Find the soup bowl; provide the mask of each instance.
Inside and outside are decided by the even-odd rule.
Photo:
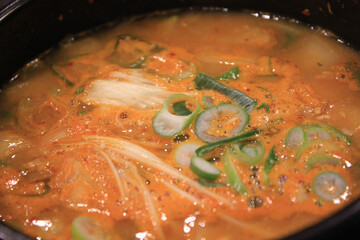
[[[277,15],[295,19],[304,24],[314,27],[319,26],[332,32],[338,37],[338,41],[348,45],[356,50],[360,50],[360,1],[294,0],[290,1],[280,0],[176,0],[170,1],[154,0],[150,1],[144,0],[125,0],[121,1],[115,0],[100,1],[96,0],[58,0],[54,1],[40,0],[15,0],[4,2],[8,3],[0,8],[0,44],[1,48],[0,61],[0,77],[2,86],[6,85],[16,74],[17,70],[42,53],[49,49],[66,36],[97,27],[111,21],[125,19],[135,15],[139,15],[171,9],[205,8],[210,9],[228,9],[233,11],[248,10],[256,12],[267,12]],[[341,238],[360,236],[358,225],[360,221],[360,198],[340,211],[319,223],[285,238],[288,239],[316,239],[328,237],[332,238],[336,237]],[[27,237],[9,227],[4,224],[0,224],[0,239],[29,239]]]

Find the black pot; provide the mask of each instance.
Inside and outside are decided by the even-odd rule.
[[[264,11],[299,20],[304,23],[313,26],[320,26],[333,32],[344,42],[354,48],[360,51],[360,0],[230,0],[51,0],[6,0],[0,2],[0,78],[2,87],[8,82],[18,69],[41,53],[48,49],[69,34],[74,34],[114,20],[161,10],[178,8],[201,7],[208,7],[227,8],[231,10],[249,9],[256,11]],[[288,239],[343,239],[360,237],[360,198],[347,207],[324,221],[287,238]],[[0,239],[29,239],[15,231],[3,224],[0,224]],[[9,4],[4,7],[4,3]]]

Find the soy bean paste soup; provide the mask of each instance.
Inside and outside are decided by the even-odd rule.
[[[359,197],[360,115],[359,85],[360,74],[358,53],[340,44],[325,31],[316,30],[282,20],[269,20],[249,14],[214,12],[190,12],[134,19],[90,35],[64,41],[54,50],[28,64],[1,94],[1,113],[0,212],[3,222],[30,236],[47,239],[237,239],[264,239],[282,237],[322,220]]]

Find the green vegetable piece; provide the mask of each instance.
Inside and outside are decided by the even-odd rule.
[[[241,141],[232,145],[231,146],[231,154],[243,163],[249,165],[255,165],[259,163],[263,160],[265,153],[265,147],[263,143],[259,140],[252,140],[248,141],[244,140],[246,141]]]
[[[293,43],[295,39],[295,35],[291,33],[287,33],[286,35],[287,39],[284,45],[283,44],[283,48],[287,48]]]
[[[203,96],[203,102],[207,108],[210,108],[215,106],[214,103],[214,101],[211,97],[207,96]]]
[[[302,127],[298,126],[290,129],[286,136],[285,141],[285,143],[288,147],[293,148],[298,147],[304,143],[305,143],[306,139],[306,135],[305,132]]]
[[[183,144],[179,145],[175,152],[175,159],[177,163],[183,166],[189,166],[190,164],[191,158],[196,155],[195,151],[200,147],[200,145],[196,143],[191,143],[187,142],[185,143],[181,143]]]
[[[192,112],[186,107],[185,102],[186,101],[179,101],[181,102],[177,102],[173,104],[173,109],[176,114],[180,116],[187,116],[191,114]]]
[[[240,71],[239,67],[234,67],[232,68],[227,72],[215,78],[217,80],[234,80],[238,79]]]
[[[203,158],[197,156],[193,156],[191,159],[190,164],[190,169],[198,176],[207,180],[215,180],[221,173],[221,172],[218,168],[207,161]]]
[[[96,222],[90,218],[86,217],[78,217],[73,220],[72,224],[71,233],[73,238],[77,240],[105,240],[106,236],[102,228],[96,224]]]
[[[308,161],[307,165],[309,168],[313,168],[317,165],[321,165],[325,164],[330,165],[340,165],[342,164],[341,161],[331,156],[327,155],[317,155],[313,157]]]
[[[194,80],[196,86],[200,89],[205,89],[214,90],[231,98],[241,106],[249,113],[253,110],[256,105],[256,101],[245,94],[244,93],[237,90],[229,87],[220,83],[209,76],[205,74],[201,73],[199,73]]]
[[[149,56],[164,49],[155,44],[145,41],[134,36],[128,35],[120,35],[114,47],[114,51],[110,57],[110,61],[122,67],[127,68],[141,68]]]
[[[203,146],[197,149],[196,152],[197,156],[202,157],[204,156],[211,151],[216,148],[222,146],[229,144],[252,137],[261,132],[259,131],[261,130],[253,130],[248,132],[247,132],[237,136],[220,141],[211,143]]]
[[[258,107],[255,109],[259,110],[263,108],[264,108],[267,114],[268,112],[269,114],[270,110],[269,104],[265,103],[263,103]]]
[[[335,144],[330,142],[322,141],[316,141],[314,142],[308,142],[300,146],[296,152],[294,158],[295,161],[299,160],[299,159],[304,151],[309,148],[316,146],[323,147],[327,150],[335,150],[339,149],[338,145]],[[317,151],[318,152],[320,152],[319,148]]]
[[[313,127],[318,127],[323,128],[329,132],[331,134],[335,135],[336,137],[337,138],[346,142],[349,146],[351,145],[351,141],[350,138],[337,129],[328,124],[320,122],[316,122],[314,123],[304,124],[302,127],[306,129]]]
[[[27,197],[40,197],[45,195],[49,193],[51,189],[51,187],[49,185],[45,184],[44,189],[45,190],[41,193],[37,194],[32,194],[24,195]]]
[[[1,108],[0,112],[0,116],[3,118],[10,119],[8,118],[13,118],[13,115],[9,112],[5,110],[2,110]]]
[[[153,120],[153,129],[159,136],[166,137],[172,137],[174,136],[186,128],[197,115],[200,110],[200,105],[195,99],[188,95],[184,94],[173,94],[168,97],[165,101],[162,107],[156,114]],[[169,111],[171,104],[184,100],[189,100],[196,104],[196,108],[194,112],[187,116],[181,116],[174,114]]]
[[[351,141],[350,138],[337,129],[333,127],[330,125],[323,123],[316,123],[321,127],[327,128],[330,132],[331,133],[335,135],[336,135],[336,137],[340,139],[345,141],[349,146],[351,145]]]
[[[326,201],[332,201],[338,198],[345,192],[347,184],[343,177],[339,174],[335,172],[331,171],[324,171],[315,176],[315,177],[312,182],[312,188],[317,196]]]
[[[307,141],[311,141],[320,140],[328,140],[332,139],[332,138],[329,132],[326,130],[320,127],[312,126],[314,127],[310,127],[305,130],[306,134]]]
[[[346,65],[346,71],[351,72],[352,75],[351,78],[354,79],[358,81],[358,87],[360,87],[360,67],[353,62],[347,62]]]
[[[58,64],[56,63],[57,64],[53,64],[51,68],[53,73],[62,79],[69,87],[73,87],[75,84],[64,76],[58,68]],[[81,53],[83,54],[79,54],[72,56],[71,56],[65,59],[65,62],[70,60],[73,59],[80,58],[80,57],[88,55],[88,53]]]
[[[226,104],[224,103],[217,106],[210,108],[206,110],[201,113],[196,120],[195,125],[195,132],[198,137],[205,142],[214,142],[223,140],[235,136],[244,129],[245,129],[248,124],[249,120],[249,115],[242,108],[237,105],[231,104]],[[231,129],[225,129],[226,131],[230,136],[224,135],[218,134],[220,135],[215,135],[209,132],[209,131],[220,126],[214,126],[213,121],[218,120],[219,122],[234,121],[240,121]],[[224,115],[229,115],[231,119],[224,119]],[[221,130],[222,126],[220,128],[214,130]]]
[[[230,184],[235,190],[237,193],[242,194],[247,193],[247,190],[245,186],[239,176],[233,163],[231,159],[229,150],[228,149],[225,153],[223,161],[224,161],[224,167],[227,178]]]
[[[226,183],[220,182],[216,182],[207,180],[203,178],[199,177],[198,180],[199,183],[204,186],[209,187],[222,187],[226,186]]]
[[[275,165],[276,164],[280,161],[279,160],[275,153],[275,146],[273,146],[269,153],[267,158],[265,162],[264,169],[264,182],[268,185],[270,184],[269,175],[270,172]]]
[[[83,92],[84,91],[84,87],[79,87],[79,88],[75,90],[74,94],[79,94]]]
[[[53,73],[62,79],[66,84],[67,85],[70,87],[73,87],[75,84],[64,76],[58,69],[56,64],[53,64],[51,70],[52,68]]]
[[[0,167],[8,167],[9,165],[9,163],[2,161],[0,161]]]

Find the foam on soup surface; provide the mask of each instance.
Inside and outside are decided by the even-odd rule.
[[[28,64],[1,94],[0,142],[0,217],[9,225],[30,236],[48,239],[227,239],[265,239],[285,236],[324,219],[359,197],[360,115],[359,83],[360,79],[359,57],[358,53],[317,32],[297,24],[263,19],[249,14],[197,12],[190,12],[131,20],[93,34],[64,41],[52,51]]]

